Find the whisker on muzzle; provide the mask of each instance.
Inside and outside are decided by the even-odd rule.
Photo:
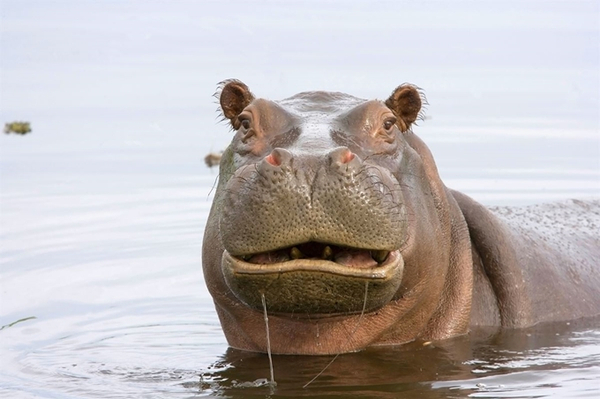
[[[275,387],[277,384],[274,379],[274,371],[271,351],[270,342],[270,338],[267,312],[266,301],[264,293],[261,293],[261,297],[263,308],[264,314],[264,318],[266,330],[267,350],[269,360],[270,372],[270,384],[271,388]]]

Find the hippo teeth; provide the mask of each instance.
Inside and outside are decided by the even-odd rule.
[[[333,252],[330,246],[325,246],[322,253],[321,258],[325,260],[331,260],[333,256]]]
[[[389,251],[381,250],[374,250],[376,251],[371,251],[371,255],[375,261],[376,260],[379,263],[383,263],[389,254]]]
[[[356,268],[369,268],[376,267],[384,262],[387,258],[390,252],[386,250],[369,250],[310,242],[278,250],[241,256],[244,261],[256,264],[273,264],[292,260],[305,259],[328,260],[346,266]]]
[[[296,247],[292,247],[290,251],[290,255],[291,259],[300,259],[305,257],[303,253]]]

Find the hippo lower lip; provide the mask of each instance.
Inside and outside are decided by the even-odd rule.
[[[282,250],[246,256],[247,262],[224,251],[222,262],[225,279],[232,292],[243,302],[250,307],[258,310],[262,309],[262,295],[264,295],[270,313],[278,313],[302,315],[317,315],[348,314],[374,310],[383,306],[393,298],[397,291],[402,278],[404,263],[400,251],[371,251],[351,249],[342,249],[330,246],[323,246],[323,252],[333,260],[318,258],[307,258],[291,259],[299,249],[295,246]],[[381,263],[376,262],[371,256],[381,257],[386,255]],[[251,263],[255,259],[265,263]],[[366,254],[371,254],[370,261],[366,258]],[[337,264],[336,257],[343,262]]]

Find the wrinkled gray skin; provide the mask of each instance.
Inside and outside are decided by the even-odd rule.
[[[340,93],[306,92],[278,102],[255,98],[246,85],[238,81],[227,81],[220,90],[222,112],[236,133],[221,159],[219,181],[204,237],[203,264],[205,279],[230,346],[241,349],[266,352],[267,342],[263,312],[263,300],[269,314],[270,343],[273,354],[332,354],[359,350],[369,346],[407,343],[416,339],[437,340],[467,333],[472,326],[523,327],[546,321],[568,320],[600,314],[600,201],[572,201],[539,207],[488,210],[465,195],[445,188],[429,150],[410,128],[421,111],[422,95],[413,85],[400,85],[386,101],[368,101]]]

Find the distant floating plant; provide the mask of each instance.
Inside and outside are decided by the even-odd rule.
[[[206,164],[209,168],[219,165],[222,156],[222,152],[220,153],[216,153],[212,152],[205,156],[204,160]]]
[[[18,122],[16,121],[11,123],[6,123],[4,129],[4,133],[8,134],[12,133],[24,135],[30,132],[31,132],[30,122]]]

